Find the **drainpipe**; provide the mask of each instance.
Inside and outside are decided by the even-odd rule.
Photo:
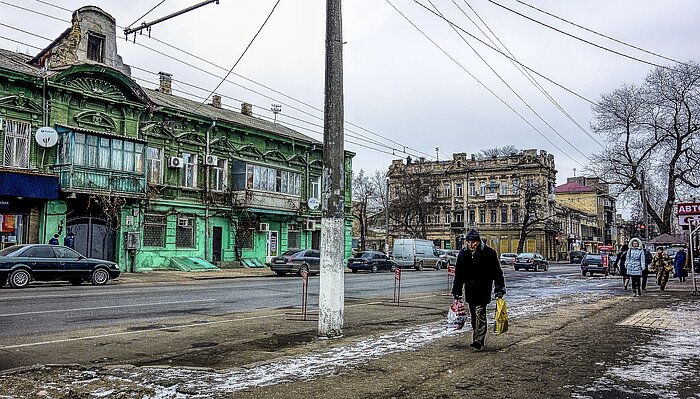
[[[204,217],[205,223],[205,229],[204,256],[206,261],[210,261],[212,258],[209,253],[209,246],[211,241],[209,225],[209,203],[208,198],[205,197],[205,213]],[[212,125],[207,129],[206,134],[206,149],[205,158],[210,152],[210,132],[216,125],[216,118],[214,117],[212,121]],[[210,166],[206,164],[206,159],[205,162],[205,193],[209,195],[210,185]]]

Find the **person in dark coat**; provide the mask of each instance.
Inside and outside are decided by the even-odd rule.
[[[75,236],[73,232],[71,231],[69,231],[64,239],[64,246],[74,249],[75,245]]]
[[[496,251],[482,243],[478,230],[470,229],[465,238],[466,245],[459,253],[456,261],[454,282],[452,292],[455,299],[460,299],[464,292],[464,300],[468,305],[470,312],[470,319],[473,330],[473,341],[470,346],[478,350],[483,347],[487,329],[486,306],[490,303],[492,290],[495,284],[495,297],[501,297],[506,293],[504,277]]]
[[[48,241],[48,244],[53,245],[59,245],[59,234],[54,234],[52,238]]]
[[[615,266],[619,271],[623,279],[623,285],[625,290],[627,290],[628,284],[630,280],[629,277],[625,263],[626,259],[626,253],[628,249],[628,244],[624,244],[621,248],[619,252],[615,261]]]
[[[687,257],[684,249],[681,248],[676,254],[674,258],[674,265],[675,273],[676,277],[678,277],[680,282],[684,282],[686,280],[687,274],[685,267]]]

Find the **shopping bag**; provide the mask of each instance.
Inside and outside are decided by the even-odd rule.
[[[502,298],[496,298],[496,304],[495,321],[494,330],[495,334],[499,334],[504,333],[508,331],[508,321],[507,308],[506,301]]]
[[[448,311],[447,320],[447,324],[448,328],[459,329],[463,328],[465,324],[466,320],[466,309],[463,300],[454,299]]]

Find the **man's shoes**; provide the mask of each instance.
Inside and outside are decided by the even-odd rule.
[[[473,341],[470,345],[470,347],[474,348],[476,350],[481,350],[481,349],[483,346],[483,344],[478,341]]]

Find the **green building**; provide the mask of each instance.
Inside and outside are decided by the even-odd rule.
[[[142,88],[130,76],[130,69],[117,53],[115,19],[97,7],[87,6],[75,11],[71,27],[35,56],[0,49],[0,132],[4,147],[0,169],[0,244],[46,242],[53,235],[75,234],[75,249],[87,256],[116,260],[126,272],[159,269],[188,270],[230,265],[257,266],[289,248],[316,248],[320,247],[322,143],[286,127],[253,116],[252,105],[243,103],[240,112],[222,108],[220,96],[214,95],[209,105],[173,95],[170,75],[161,71],[158,90]],[[346,152],[345,203],[350,204],[352,153]],[[345,233],[346,256],[350,255],[351,217],[348,204]]]

